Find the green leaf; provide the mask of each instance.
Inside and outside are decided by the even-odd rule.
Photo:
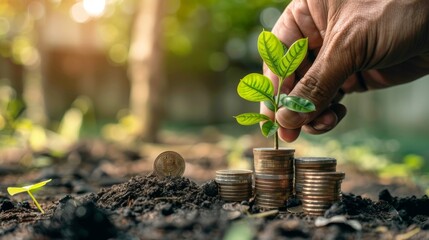
[[[280,97],[279,103],[279,107],[278,105],[279,108],[284,105],[283,104],[284,99],[289,95],[283,93],[281,95],[280,93],[279,99]]]
[[[281,60],[279,66],[283,75],[280,75],[284,78],[290,76],[299,66],[304,59],[306,55],[308,47],[308,40],[307,38],[303,38],[294,42]]]
[[[263,114],[255,113],[243,113],[235,117],[238,123],[242,125],[251,125],[256,124],[262,121],[270,120],[271,119],[267,116]]]
[[[240,81],[237,88],[238,95],[244,99],[250,101],[259,102],[267,100],[273,100],[274,88],[271,80],[261,74],[256,73],[252,73],[247,75],[242,79]]]
[[[21,187],[8,187],[7,189],[8,193],[12,196],[19,193],[33,190],[37,189],[45,185],[53,179],[49,179],[32,185],[29,185]]]
[[[277,124],[270,120],[268,120],[262,125],[261,129],[262,133],[265,137],[269,137],[273,135],[277,132],[278,128],[279,128]]]
[[[28,189],[20,187],[8,187],[7,190],[9,194],[10,195],[12,196],[19,193],[28,191]]]
[[[49,179],[44,181],[31,185],[23,187],[26,188],[28,188],[28,190],[33,190],[41,187],[45,185],[53,179]]]
[[[315,111],[316,109],[314,104],[310,101],[306,99],[295,96],[288,96],[282,99],[281,98],[282,105],[289,109],[290,110],[297,112],[301,112],[305,113]]]
[[[265,63],[266,63],[270,70],[278,76],[283,76],[284,72],[282,68],[279,67],[281,60],[285,53],[285,50],[283,45],[277,37],[272,33],[268,31],[263,31],[259,34],[257,45],[259,54]]]
[[[7,104],[7,108],[5,113],[10,119],[11,120],[16,120],[21,116],[25,109],[25,104],[22,100],[16,99],[11,99]]]
[[[265,102],[264,100],[264,105],[270,110],[274,112],[276,111],[275,105],[277,102],[278,97],[276,96],[274,96],[274,99],[270,101],[266,100]],[[280,100],[277,108],[279,108],[282,106],[282,102],[281,99],[283,99],[288,96],[287,95],[283,93],[284,94],[280,94]]]
[[[263,102],[266,107],[273,112],[275,112],[275,106],[273,101],[267,100]]]

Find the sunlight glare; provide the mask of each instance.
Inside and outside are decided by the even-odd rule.
[[[85,10],[84,9],[81,2],[78,2],[72,6],[70,10],[70,14],[73,20],[79,23],[83,23],[89,20],[89,16]]]
[[[85,10],[90,16],[94,17],[101,16],[104,12],[106,4],[106,1],[104,0],[83,0],[83,6]]]

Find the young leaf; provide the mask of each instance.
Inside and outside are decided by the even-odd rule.
[[[28,191],[27,190],[27,189],[20,187],[8,187],[7,189],[8,193],[12,196],[19,193],[24,192]]]
[[[280,100],[282,101],[282,105],[291,110],[297,112],[301,112],[305,113],[315,111],[315,105],[310,101],[306,99],[295,96],[288,96]]]
[[[269,137],[275,134],[278,129],[279,128],[277,124],[270,120],[264,123],[261,128],[262,133],[265,137]]]
[[[235,117],[238,123],[242,125],[251,125],[256,124],[262,121],[270,120],[271,119],[267,116],[263,114],[255,113],[243,113]]]
[[[286,97],[288,97],[288,95],[283,93],[279,95],[279,99],[280,97],[279,102],[279,107],[278,105],[279,109],[282,105],[283,107],[283,102]]]
[[[273,112],[275,112],[275,105],[274,105],[275,103],[273,101],[267,100],[263,102],[266,107]]]
[[[284,75],[280,75],[284,78],[290,76],[299,66],[304,59],[306,55],[308,46],[308,40],[307,38],[303,38],[294,42],[285,55],[281,60],[279,66],[282,70],[281,71]]]
[[[285,74],[284,69],[280,68],[279,65],[283,56],[285,52],[283,44],[280,41],[274,34],[268,31],[263,31],[259,34],[257,45],[259,54],[265,63],[266,63],[270,70],[278,76],[282,76]]]
[[[274,96],[274,99],[270,101],[266,100],[265,102],[264,100],[264,105],[269,109],[274,112],[276,111],[275,105],[277,102],[278,97],[276,96]],[[288,96],[287,95],[283,93],[284,94],[280,94],[280,98],[279,103],[277,107],[277,109],[281,107],[282,105],[282,101],[280,100],[284,98]]]
[[[45,185],[53,179],[49,179],[32,185],[29,185],[21,187],[8,187],[7,189],[8,193],[12,196],[19,193],[33,190],[41,187]]]
[[[267,100],[272,100],[274,92],[274,88],[272,83],[270,79],[261,74],[256,73],[252,73],[247,75],[242,79],[238,85],[237,90],[239,96],[246,100],[250,101],[259,102]]]
[[[28,190],[33,190],[41,187],[45,185],[53,179],[49,179],[44,181],[31,185],[23,187],[26,188],[28,188]]]

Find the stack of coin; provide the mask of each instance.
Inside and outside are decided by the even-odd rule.
[[[278,149],[254,148],[254,155],[255,181],[256,204],[261,207],[266,208],[275,208],[284,207],[287,200],[292,194],[293,190],[293,165],[294,149]]]
[[[336,172],[336,163],[337,165],[336,159],[327,157],[303,157],[301,158],[295,158],[295,195],[300,199],[302,199],[302,187],[304,180],[303,176],[305,173],[322,172]]]
[[[165,151],[158,155],[154,162],[154,168],[153,173],[157,176],[162,178],[167,176],[176,177],[181,177],[183,174],[185,170],[185,161],[182,156],[178,153],[173,151]]]
[[[341,200],[341,183],[345,176],[345,174],[341,172],[308,172],[303,174],[301,197],[302,207],[304,212],[309,215],[323,215],[326,210],[330,208],[332,204],[336,202]]]
[[[216,170],[216,176],[215,180],[219,186],[220,194],[222,198],[226,201],[244,201],[244,200],[248,201],[252,196],[252,170]]]
[[[292,195],[293,187],[293,174],[276,174],[278,175],[271,174],[267,174],[255,173],[255,182],[256,202],[258,206],[266,208],[276,208],[283,207],[288,198]]]

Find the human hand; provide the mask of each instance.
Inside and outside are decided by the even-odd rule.
[[[297,113],[282,107],[277,113],[276,118],[280,126],[279,133],[280,138],[289,142],[296,140],[300,133],[301,129],[312,134],[319,134],[332,130],[346,114],[346,108],[338,102],[344,93],[388,87],[412,81],[429,73],[429,5],[426,0],[394,0],[390,1],[352,0],[294,0],[288,6],[275,25],[272,31],[286,46],[290,46],[296,39],[308,37],[309,43],[309,54],[294,75],[288,78],[283,86],[282,91],[290,95],[302,97],[312,101],[316,106],[316,111],[311,113]],[[265,66],[263,73],[276,83],[276,76]],[[262,103],[260,112],[275,117]]]

